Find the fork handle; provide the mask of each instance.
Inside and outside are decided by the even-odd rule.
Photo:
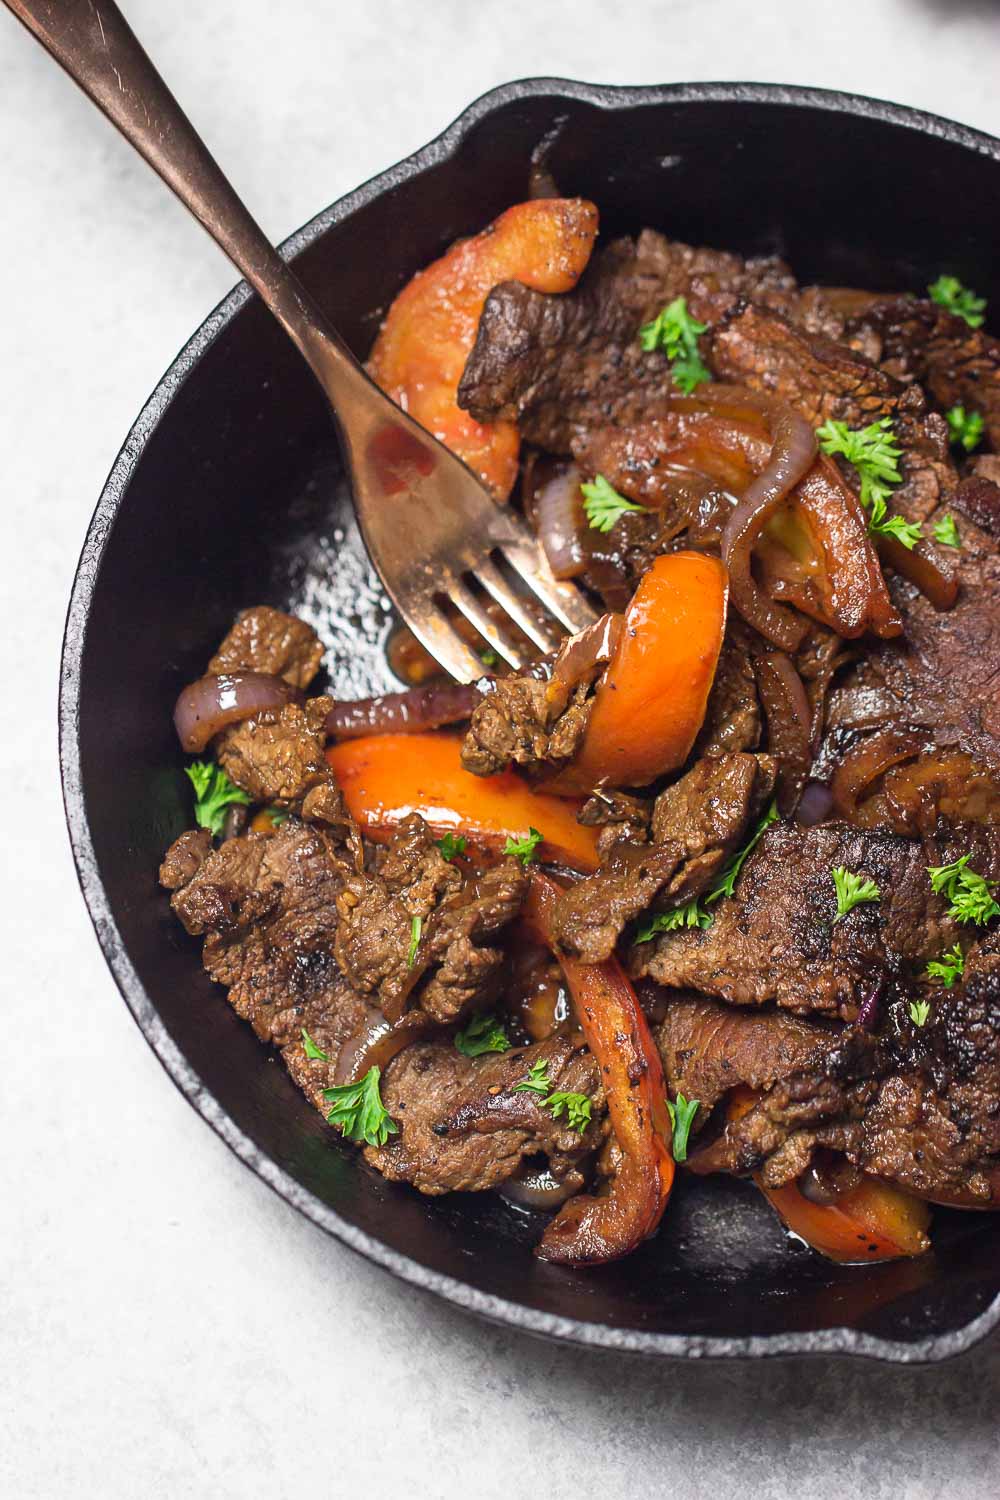
[[[255,290],[299,348],[333,401],[359,380],[367,383],[362,371],[303,286],[265,236],[213,158],[148,57],[114,0],[3,0],[8,7],[120,131],[195,216]]]

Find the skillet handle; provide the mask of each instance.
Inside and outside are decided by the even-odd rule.
[[[3,0],[6,5],[149,163],[203,226],[257,292],[299,348],[333,401],[345,399],[350,388],[369,384],[365,375],[308,293],[261,231],[165,84],[113,0]]]

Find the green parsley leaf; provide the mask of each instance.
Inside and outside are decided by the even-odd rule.
[[[666,1103],[673,1131],[672,1150],[674,1161],[681,1163],[687,1159],[687,1151],[690,1129],[699,1107],[700,1101],[696,1099],[687,1100],[682,1093],[678,1093],[674,1102],[667,1098]]]
[[[958,278],[948,275],[941,275],[928,288],[929,295],[934,302],[962,318],[973,328],[979,328],[983,325],[986,300],[963,286]]]
[[[650,941],[661,932],[667,932],[685,928],[707,928],[715,918],[704,909],[699,898],[694,898],[683,905],[668,911],[654,915],[638,929],[633,940],[636,944]]]
[[[494,1014],[485,1014],[473,1017],[466,1028],[457,1033],[454,1040],[456,1049],[464,1056],[475,1057],[491,1052],[502,1053],[509,1049],[511,1045],[503,1026]]]
[[[678,297],[662,309],[653,321],[642,326],[639,331],[640,346],[647,352],[663,349],[672,365],[671,374],[675,384],[686,394],[690,394],[698,385],[711,379],[710,373],[701,360],[698,345],[698,336],[707,331],[707,326],[695,320],[688,312],[686,298]]]
[[[877,497],[871,502],[868,530],[871,535],[894,537],[910,551],[922,537],[922,531],[919,523],[910,523],[898,514],[890,515],[883,499]]]
[[[952,407],[946,414],[951,443],[962,447],[968,452],[974,451],[982,439],[985,424],[983,414],[972,410],[968,411],[959,404]]]
[[[479,653],[479,658],[481,662],[485,667],[490,668],[497,665],[499,659],[497,655],[491,648],[487,647]]]
[[[522,866],[526,867],[534,858],[537,847],[542,841],[543,836],[539,831],[530,827],[528,833],[523,839],[518,839],[508,836],[503,850],[503,854],[513,856],[521,862]]]
[[[548,1064],[544,1058],[531,1064],[529,1068],[528,1076],[513,1086],[515,1092],[525,1091],[534,1093],[540,1096],[548,1096],[552,1091],[552,1084],[548,1074]]]
[[[941,979],[946,989],[951,989],[956,981],[964,972],[965,955],[957,942],[953,948],[944,952],[939,959],[930,961],[927,965],[926,971],[927,977]]]
[[[694,898],[680,907],[653,916],[638,929],[633,939],[636,943],[648,942],[659,933],[686,928],[708,928],[715,918],[705,909],[706,905],[734,893],[735,883],[746,860],[766,830],[778,817],[777,804],[773,801],[759,821],[751,838],[726,865],[716,884],[704,898]]]
[[[449,862],[457,856],[466,853],[467,841],[465,836],[460,835],[456,838],[448,831],[441,839],[435,841],[445,860]]]
[[[413,916],[411,920],[410,941],[407,958],[407,967],[412,968],[415,962],[422,932],[423,920],[422,916]]]
[[[930,1003],[926,1001],[921,1001],[917,1002],[910,1002],[908,1008],[909,1014],[912,1021],[917,1027],[922,1028],[926,1023],[929,1017],[931,1008]]]
[[[856,905],[880,900],[881,894],[878,885],[873,881],[849,871],[844,867],[836,867],[831,872],[837,899],[837,914],[833,922],[838,921],[850,912]]]
[[[860,498],[863,506],[870,506],[876,499],[887,500],[893,488],[902,481],[897,464],[903,453],[895,441],[892,420],[885,417],[859,430],[850,430],[844,422],[830,420],[817,429],[816,436],[823,451],[830,455],[841,455],[856,468],[861,481]]]
[[[195,794],[195,818],[198,826],[208,829],[215,837],[221,833],[227,808],[232,805],[249,805],[250,799],[246,792],[234,785],[223,770],[214,763],[196,762],[184,769],[192,784]]]
[[[751,838],[726,865],[717,883],[705,898],[706,903],[714,902],[725,896],[733,896],[735,883],[746,860],[770,825],[778,819],[777,803],[773,801],[760,819]]]
[[[647,507],[627,500],[617,492],[603,475],[598,474],[592,483],[582,483],[580,487],[584,500],[584,510],[591,528],[603,533],[608,533],[626,511],[647,513]]]
[[[550,1094],[543,1102],[544,1107],[549,1109],[554,1119],[560,1119],[565,1112],[568,1127],[582,1135],[591,1121],[591,1101],[587,1095],[576,1093],[558,1091]]]
[[[940,544],[955,548],[960,548],[962,544],[954,517],[947,513],[934,522],[932,530],[935,540]]]
[[[289,814],[287,810],[280,809],[276,807],[269,807],[263,810],[273,827],[279,828],[288,820]]]
[[[301,1028],[301,1036],[305,1054],[308,1059],[320,1060],[325,1062],[329,1061],[328,1055],[322,1049],[318,1047],[305,1028]]]
[[[967,868],[970,856],[966,855],[948,865],[937,867],[926,867],[934,891],[947,897],[950,903],[947,914],[959,923],[984,925],[1000,914],[1000,907],[991,894],[998,882],[987,880],[976,872]]]
[[[333,1105],[327,1117],[328,1122],[340,1129],[346,1139],[372,1146],[383,1146],[390,1135],[398,1134],[398,1127],[385,1110],[381,1099],[379,1083],[382,1070],[374,1064],[360,1081],[323,1090],[323,1098]]]

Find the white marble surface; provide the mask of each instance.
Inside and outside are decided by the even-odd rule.
[[[986,1499],[997,1494],[1000,1344],[946,1369],[903,1372],[838,1365],[663,1369],[548,1347],[469,1322],[354,1259],[283,1205],[239,1165],[175,1092],[135,1029],[103,965],[77,890],[62,821],[55,747],[56,676],[64,608],[84,528],[122,436],[173,354],[234,278],[176,204],[8,16],[0,14],[0,218],[4,293],[0,346],[4,635],[14,691],[2,735],[5,1064],[0,1075],[0,1494],[13,1500],[70,1495],[76,1500],[221,1500],[403,1489],[415,1500],[519,1493],[636,1495],[827,1497],[852,1489],[872,1500]],[[472,96],[509,77],[546,73],[609,81],[756,79],[815,83],[887,96],[1000,132],[1000,12],[991,0],[774,0],[760,7],[731,0],[424,1],[331,0],[131,0],[134,25],[267,229],[279,239],[329,201],[435,134]]]

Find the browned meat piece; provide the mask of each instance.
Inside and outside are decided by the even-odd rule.
[[[635,844],[647,842],[652,808],[646,801],[623,792],[598,790],[586,801],[577,816],[577,821],[585,826],[596,827],[601,830],[597,837],[597,853],[602,860],[608,855],[616,842],[623,839]]]
[[[708,756],[721,756],[727,753],[753,750],[759,745],[761,730],[761,713],[752,663],[743,633],[735,629],[731,620],[723,645],[707,703],[705,717],[695,749],[696,753]]]
[[[893,419],[895,435],[904,453],[900,466],[903,482],[893,493],[893,507],[912,520],[923,520],[955,485],[957,475],[950,457],[947,424],[939,414],[927,411],[924,395],[918,386],[905,386],[847,345],[805,332],[777,313],[752,304],[739,306],[712,334],[709,361],[717,378],[742,384],[790,404],[816,427],[832,417],[855,429],[885,417]]]
[[[962,480],[948,498],[946,504],[947,509],[965,516],[994,541],[1000,541],[1000,456],[989,455],[978,461],[977,472]],[[977,547],[980,552],[990,550],[981,544]]]
[[[172,891],[188,885],[212,851],[212,836],[208,829],[200,828],[182,833],[169,848],[160,867],[159,880],[163,887]]]
[[[991,537],[962,515],[962,486],[942,509],[942,513],[955,512],[962,546],[954,555],[960,586],[957,603],[951,610],[939,612],[910,583],[898,578],[891,584],[892,597],[904,620],[904,635],[897,640],[876,643],[830,694],[826,729],[834,738],[896,724],[927,728],[939,746],[956,746],[986,768],[1000,769],[1000,551]]]
[[[330,835],[291,819],[273,833],[229,840],[210,854],[190,880],[173,894],[171,905],[189,933],[205,936],[203,960],[210,977],[230,987],[228,999],[240,1016],[251,1023],[260,1038],[284,1046],[299,1039],[302,1025],[334,1059],[340,1046],[364,1018],[364,1002],[344,980],[332,956],[338,921],[336,901],[342,890],[345,868],[339,846]]]
[[[423,821],[415,814],[402,823],[390,846],[376,855],[374,872],[348,872],[337,904],[341,920],[334,946],[335,957],[355,990],[374,995],[386,1018],[395,1019],[410,998],[442,1023],[457,1018],[472,1001],[495,998],[503,953],[487,944],[519,913],[527,879],[517,860],[507,860],[481,876],[465,878],[457,866],[445,860]]]
[[[769,758],[735,754],[698,760],[693,769],[659,796],[654,806],[651,844],[637,844],[625,838],[613,846],[599,871],[566,890],[556,905],[555,930],[564,949],[592,963],[608,958],[627,924],[655,902],[658,909],[682,904],[705,889],[738,846],[774,785],[774,767]]]
[[[323,754],[326,743],[325,722],[332,700],[321,696],[302,705],[291,703],[278,710],[266,710],[224,731],[217,741],[217,760],[230,779],[249,794],[253,801],[270,801],[282,806],[292,806],[300,802],[313,788],[334,783],[332,774]]]
[[[800,1069],[814,1068],[822,1057],[840,1042],[837,1031],[780,1012],[740,1010],[707,998],[680,994],[669,997],[665,1019],[655,1031],[670,1091],[701,1102],[703,1120],[718,1101],[739,1084],[763,1091]]]
[[[304,690],[319,670],[324,648],[315,631],[304,621],[267,606],[257,606],[240,613],[207,667],[208,674],[230,673],[243,669],[282,677],[296,687]]]
[[[996,454],[982,454],[971,460],[971,472],[975,477],[989,480],[994,484],[1000,486],[1000,453]],[[992,533],[993,527],[987,527]]]
[[[1000,960],[995,937],[969,952],[963,988],[950,992],[941,989],[933,993],[931,1019],[922,1029],[911,1024],[901,1001],[894,1036],[884,1042],[847,1030],[838,1043],[797,1068],[771,1088],[748,1114],[726,1126],[721,1136],[692,1155],[693,1170],[761,1171],[768,1185],[779,1187],[802,1172],[818,1146],[833,1149],[866,1172],[892,1180],[933,1201],[977,1208],[1000,1204]]]
[[[1000,829],[968,824],[921,843],[881,830],[855,830],[836,823],[805,829],[778,823],[767,832],[745,864],[732,897],[717,902],[710,927],[666,933],[631,950],[632,973],[649,976],[667,986],[710,994],[740,1006],[772,1003],[802,1014],[816,1012],[853,1019],[874,975],[918,969],[957,940],[961,930],[946,914],[947,903],[932,891],[925,867],[945,864],[971,851],[970,867],[991,879],[1000,879]],[[875,881],[882,893],[879,901],[858,905],[835,923],[837,906],[831,871],[838,866]]]
[[[551,768],[572,758],[582,741],[590,714],[589,683],[581,683],[574,689],[570,702],[562,713],[554,712],[548,681],[533,677],[512,676],[498,679],[473,712],[462,748],[462,763],[465,769],[479,776],[492,775],[507,768],[512,762],[536,770],[543,766]]]
[[[463,1058],[450,1043],[417,1044],[407,1049],[387,1068],[382,1090],[384,1105],[401,1130],[381,1148],[367,1148],[364,1155],[384,1176],[412,1184],[425,1194],[482,1190],[498,1186],[513,1174],[527,1156],[545,1153],[554,1176],[562,1178],[603,1141],[606,1131],[603,1095],[593,1060],[580,1041],[557,1038],[537,1045],[474,1059]],[[557,1122],[534,1094],[514,1091],[514,1085],[527,1077],[531,1064],[545,1061],[554,1090],[586,1094],[592,1100],[592,1121],[583,1136],[567,1128],[565,1117]]]
[[[801,300],[786,265],[772,257],[748,260],[725,252],[691,248],[646,229],[636,241],[618,240],[593,260],[575,292],[558,296],[543,295],[513,281],[493,289],[484,307],[475,344],[459,387],[458,402],[480,420],[516,419],[525,438],[554,453],[569,453],[573,434],[585,428],[634,421],[671,386],[665,355],[644,352],[638,342],[639,328],[679,295],[687,297],[691,313],[702,322],[714,323],[738,298],[748,296],[802,316],[810,325],[839,330],[840,320],[831,320],[817,295]]]
[[[847,336],[854,336],[862,329],[873,332],[879,343],[878,361],[895,379],[922,384],[938,404],[948,409],[957,403],[983,414],[990,446],[1000,449],[1000,342],[982,329],[972,329],[965,320],[930,300],[904,297],[878,299],[847,325]]]

